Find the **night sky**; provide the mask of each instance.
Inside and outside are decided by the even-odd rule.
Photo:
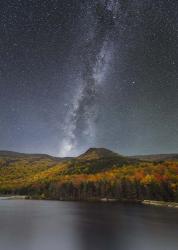
[[[50,0],[1,0],[0,5],[0,149],[32,153],[46,153],[59,156],[74,155],[79,154],[90,147],[105,147],[125,155],[178,152],[178,1],[173,0]]]

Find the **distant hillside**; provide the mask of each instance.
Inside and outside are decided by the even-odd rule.
[[[88,200],[93,199],[110,198],[122,200],[138,200],[149,199],[153,200],[178,201],[178,154],[155,155],[143,156],[135,156],[129,157],[123,156],[104,148],[89,148],[86,152],[79,156],[74,158],[59,158],[44,154],[25,154],[14,152],[4,151],[0,151],[0,194],[14,194],[27,195],[35,198],[67,200]]]
[[[63,161],[72,159],[72,157],[56,157],[46,154],[34,154],[22,153],[10,151],[0,151],[0,157],[5,157],[9,158],[7,157],[19,158],[38,159],[53,159],[57,161]]]
[[[154,162],[163,161],[178,161],[178,154],[155,154],[151,155],[143,155],[131,156],[128,158],[134,159],[138,159],[144,161],[149,161],[153,162],[154,160]]]
[[[13,156],[23,156],[27,154],[23,153],[22,153],[10,151],[0,151],[0,156],[10,156],[8,157]]]

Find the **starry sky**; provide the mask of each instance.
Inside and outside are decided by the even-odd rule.
[[[0,9],[0,150],[9,150],[32,153],[46,153],[58,156],[77,155],[91,147],[105,147],[125,155],[178,152],[178,9],[178,2],[174,0],[51,0],[1,0]]]

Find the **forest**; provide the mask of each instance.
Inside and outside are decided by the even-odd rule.
[[[113,199],[123,201],[141,201],[146,199],[150,200],[171,201],[178,202],[178,158],[175,156],[157,157],[149,157],[149,159],[142,157],[128,157],[122,156],[105,149],[90,149],[80,157],[65,159],[57,158],[46,155],[31,155],[17,154],[19,155],[0,154],[0,195],[25,195],[29,198],[42,199],[67,200],[88,200]]]

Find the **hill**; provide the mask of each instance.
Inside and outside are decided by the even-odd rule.
[[[140,200],[144,199],[174,201],[178,201],[178,162],[176,154],[166,155],[143,156],[127,157],[116,153],[104,148],[89,148],[86,152],[79,156],[74,158],[61,158],[40,154],[23,154],[14,152],[0,151],[0,194],[16,194],[27,195],[31,197],[39,198],[67,200],[77,200],[100,199],[104,197],[125,200]]]
[[[133,165],[139,162],[140,161],[136,159],[132,159],[128,157],[123,156],[104,148],[90,148],[84,153],[68,162],[68,166],[65,171],[65,174],[79,174],[83,173],[88,174],[101,172],[111,169],[121,167],[124,165],[133,164]]]
[[[114,152],[110,150],[103,148],[89,148],[87,151],[78,157],[77,158],[77,159],[82,160],[95,160],[103,158],[113,158],[118,157],[123,158],[123,156],[121,156]]]

